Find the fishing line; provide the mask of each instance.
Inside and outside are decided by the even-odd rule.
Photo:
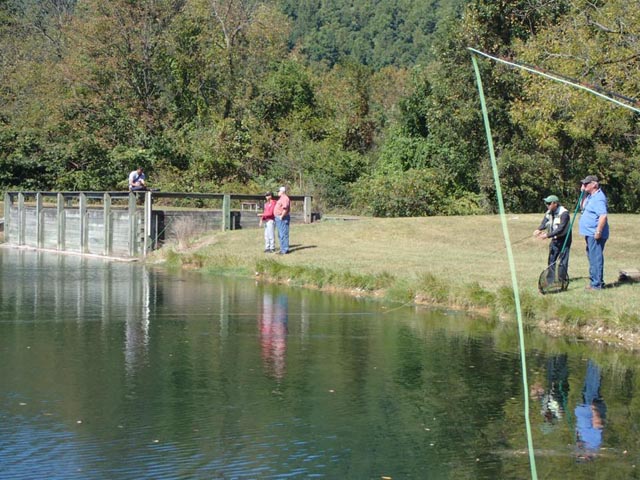
[[[502,245],[496,249],[483,253],[483,254],[470,257],[470,262],[477,263],[490,257],[504,251],[505,247],[506,246]],[[447,269],[448,272],[453,272],[457,274],[465,273],[469,270],[467,266],[462,265],[457,267],[453,266],[448,266]],[[515,246],[520,244],[523,242],[532,238],[532,234],[527,234],[527,235],[512,242],[510,246]]]
[[[640,108],[635,107],[615,99],[614,96],[625,100],[632,103],[638,103],[638,100],[616,93],[600,89],[594,86],[589,86],[572,79],[553,73],[549,73],[538,68],[511,61],[468,47],[469,50],[477,54],[504,64],[517,68],[522,69],[534,74],[581,89],[618,105],[636,112],[640,114]],[[605,91],[608,95],[601,92]]]
[[[519,244],[526,240],[531,239],[532,235],[531,234],[527,234],[526,236],[512,242],[510,246],[514,246]],[[500,252],[504,249],[504,245],[482,256],[478,257],[479,258],[483,258],[494,254]]]
[[[177,319],[182,320],[186,318],[205,318],[216,317],[221,315],[231,318],[255,318],[264,315],[265,311],[245,312],[235,312],[213,311],[202,313],[176,312],[177,313],[156,313],[152,310],[147,316],[157,319]],[[287,312],[288,317],[347,317],[385,315],[406,307],[413,305],[413,302],[407,302],[401,305],[385,311],[361,312],[330,312],[324,313],[295,311],[297,312]],[[105,315],[97,313],[87,315],[83,315],[79,318],[71,316],[60,321],[54,321],[60,323],[82,321],[95,321],[104,319]],[[138,312],[125,313],[117,312],[114,314],[108,314],[109,321],[125,320],[129,319],[136,320],[144,315]],[[53,321],[49,321],[39,318],[32,318],[27,320],[21,320],[17,323],[50,323]],[[11,320],[0,320],[0,324],[9,323],[14,323],[15,319]]]

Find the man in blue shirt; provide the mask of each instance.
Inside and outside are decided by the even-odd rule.
[[[582,392],[582,402],[577,405],[574,411],[575,415],[578,452],[579,459],[589,460],[593,458],[602,445],[604,425],[606,416],[607,407],[600,393],[601,379],[601,368],[591,360],[587,361],[587,371]]]
[[[609,236],[609,227],[607,219],[608,207],[607,198],[600,188],[599,180],[597,176],[593,175],[589,175],[581,181],[582,185],[581,188],[587,195],[582,204],[582,214],[579,223],[579,231],[580,235],[584,236],[586,241],[586,249],[589,265],[590,284],[585,288],[588,290],[601,290],[604,286],[603,276],[604,264],[604,258],[603,253],[606,242]]]

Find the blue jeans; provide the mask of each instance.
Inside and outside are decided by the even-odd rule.
[[[604,259],[603,252],[607,239],[600,238],[598,241],[592,236],[585,236],[586,244],[586,251],[589,263],[589,267],[590,285],[592,288],[599,289],[604,287],[603,275],[604,267]]]
[[[276,227],[278,232],[278,236],[280,245],[280,252],[284,254],[284,253],[288,253],[289,247],[289,232],[290,216],[288,215],[281,219],[276,216]]]

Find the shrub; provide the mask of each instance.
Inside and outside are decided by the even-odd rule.
[[[352,191],[355,206],[377,217],[408,217],[444,214],[443,201],[446,196],[445,183],[435,169],[412,169],[405,172],[397,172],[382,176],[373,176],[362,179],[355,184]]]

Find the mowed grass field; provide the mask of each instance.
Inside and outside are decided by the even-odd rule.
[[[210,233],[189,243],[187,247],[168,246],[154,255],[156,260],[218,272],[231,272],[242,275],[258,275],[272,280],[318,288],[349,290],[356,293],[378,295],[394,301],[423,303],[488,312],[503,317],[514,317],[512,282],[500,218],[496,215],[451,217],[326,219],[310,225],[291,225],[290,240],[292,252],[288,255],[263,254],[262,230],[253,229]],[[639,215],[609,214],[611,235],[605,249],[605,280],[611,287],[599,292],[584,291],[588,281],[588,265],[583,237],[578,236],[578,218],[573,228],[574,237],[571,249],[569,273],[572,280],[568,291],[553,295],[540,295],[537,290],[538,277],[546,265],[549,244],[531,236],[542,218],[542,214],[507,215],[507,223],[514,256],[523,312],[529,321],[542,322],[556,321],[571,327],[593,327],[613,329],[614,333],[635,333],[640,323],[640,284],[617,284],[620,269],[640,269],[640,219]]]
[[[209,232],[199,238],[183,239],[179,245],[168,245],[151,255],[149,262],[160,262],[219,273],[260,277],[267,280],[308,287],[346,291],[359,295],[370,295],[397,302],[429,304],[442,307],[467,309],[507,318],[514,318],[513,292],[501,221],[498,215],[476,216],[403,218],[331,217],[312,224],[291,226],[291,255],[263,254],[263,233],[260,228],[222,232]],[[611,287],[599,292],[584,291],[588,281],[588,265],[583,237],[578,234],[578,219],[574,225],[569,270],[571,281],[568,291],[553,295],[540,295],[537,290],[538,277],[546,266],[549,242],[536,239],[532,234],[542,218],[541,214],[511,214],[506,217],[516,268],[516,275],[524,315],[529,322],[563,327],[589,329],[597,335],[630,338],[635,335],[634,345],[640,348],[640,283],[618,283],[620,270],[640,269],[640,215],[609,214],[611,234],[605,249],[605,280]]]

